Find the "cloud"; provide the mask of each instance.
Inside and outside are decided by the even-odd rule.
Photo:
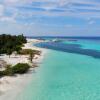
[[[91,22],[87,23],[91,25],[95,23],[95,21],[89,21]]]
[[[98,3],[98,0],[1,0],[0,3],[0,22],[8,22],[6,23],[10,24],[8,23],[17,24],[13,26],[18,27],[19,24],[23,25],[23,26],[21,30],[26,29],[29,31],[30,28],[32,33],[32,29],[31,29],[33,26],[35,27],[35,25],[32,24],[42,24],[40,25],[44,27],[46,25],[50,27],[54,26],[53,25],[57,27],[57,26],[62,28],[63,29],[61,26],[63,26],[62,24],[64,23],[65,27],[63,28],[73,28],[73,22],[77,17],[78,21],[80,19],[82,20],[87,19],[87,20],[85,24],[92,25],[97,22],[93,19],[100,19],[100,3]],[[60,21],[62,17],[63,18],[67,18],[70,17],[72,18],[72,22],[70,19],[70,23],[65,23]],[[52,26],[50,26],[48,22],[50,22],[49,19],[52,19],[51,23]],[[48,21],[45,22],[46,18],[48,18]],[[58,20],[59,24],[55,25],[57,22]],[[81,21],[79,24],[83,24]],[[28,26],[28,28],[25,26],[24,25],[26,25]],[[88,18],[89,18],[91,19],[88,20]],[[29,25],[31,27],[29,28]],[[77,24],[76,22],[75,24]],[[59,19],[56,19],[57,18]]]
[[[8,17],[8,15],[6,13],[12,14],[12,15],[16,15],[15,19],[16,18],[20,17],[19,16],[23,18],[23,16],[25,17],[24,15],[28,15],[27,16],[25,16],[30,18],[30,14],[32,16],[68,16],[83,17],[83,18],[88,16],[89,18],[89,16],[94,17],[99,17],[100,15],[100,4],[99,4],[96,2],[92,0],[93,1],[87,0],[3,0],[0,6],[0,15],[4,15],[2,14],[5,12],[4,16],[5,14],[6,16],[4,17]]]
[[[6,17],[4,16],[0,18],[0,21],[6,22],[4,21],[8,22],[11,22],[12,23],[16,22],[14,18],[12,17]]]
[[[2,16],[4,12],[4,6],[2,5],[0,5],[0,16]]]

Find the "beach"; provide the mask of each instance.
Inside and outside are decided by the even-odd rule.
[[[26,73],[22,75],[11,76],[7,76],[0,78],[0,100],[4,100],[8,99],[9,100],[13,100],[13,98],[15,98],[19,93],[20,95],[21,90],[22,92],[23,90],[30,82],[32,78],[32,74],[34,74],[35,68],[31,68],[28,73]],[[33,60],[39,67],[39,63],[40,65],[42,61],[46,52],[46,51],[47,50],[43,49],[33,46],[33,43],[37,43],[41,42],[41,40],[33,39],[27,39],[27,43],[25,44],[24,45],[23,49],[30,49],[37,50],[41,51],[41,55],[36,55],[36,59],[33,59]],[[6,55],[1,55],[0,58],[1,59],[7,62],[7,64],[16,65],[14,64],[21,63],[27,63],[29,62],[28,57],[27,55],[19,56],[21,55],[16,55],[16,56],[12,54],[10,57]],[[10,97],[10,98],[7,97],[11,96]]]

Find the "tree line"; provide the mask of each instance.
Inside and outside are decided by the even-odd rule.
[[[17,53],[22,49],[20,48],[24,45],[22,44],[27,42],[26,37],[24,37],[22,33],[22,35],[13,35],[1,34],[0,37],[0,54],[6,54],[10,55],[12,52],[16,51]]]

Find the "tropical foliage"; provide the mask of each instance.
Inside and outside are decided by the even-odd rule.
[[[8,65],[5,70],[1,71],[0,72],[0,77],[7,76],[12,76],[16,74],[23,74],[27,72],[29,69],[30,67],[31,66],[26,63],[19,63],[14,66],[12,66]]]
[[[37,50],[27,49],[22,49],[21,51],[20,49],[20,54],[23,55],[29,55],[31,53],[39,55],[41,54],[41,52]]]
[[[23,55],[29,55],[29,59],[31,63],[35,55],[40,55],[41,53],[41,52],[37,50],[27,49],[22,49],[21,51],[20,49],[20,54]]]
[[[24,34],[16,36],[15,34],[14,36],[10,35],[3,34],[1,35],[0,36],[0,54],[5,53],[9,55],[14,51],[20,52],[18,51],[20,51],[23,44],[24,43],[26,43],[27,42],[25,37],[22,35]]]
[[[23,74],[27,72],[29,70],[30,66],[26,63],[20,63],[16,64],[16,65],[12,67],[13,72],[16,74]]]

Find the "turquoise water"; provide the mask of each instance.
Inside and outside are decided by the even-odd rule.
[[[100,100],[100,59],[96,59],[92,57],[84,55],[70,53],[58,51],[50,50],[48,50],[48,54],[45,57],[42,64],[35,70],[35,73],[33,73],[33,77],[31,82],[17,98],[16,100]],[[90,47],[90,46],[91,45],[87,46]]]

